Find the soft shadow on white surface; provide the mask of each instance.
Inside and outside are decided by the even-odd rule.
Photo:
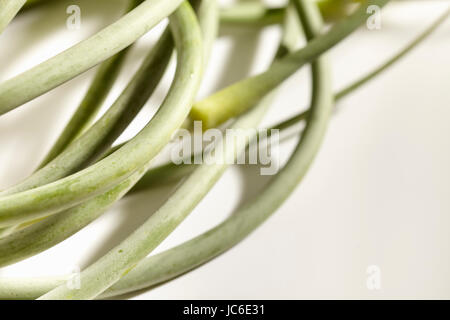
[[[256,53],[258,48],[258,44],[260,40],[260,30],[250,28],[243,31],[236,30],[235,28],[227,28],[220,31],[221,36],[231,43],[231,47],[225,58],[222,69],[214,87],[210,90],[213,92],[217,91],[227,86],[248,76],[252,70]]]
[[[119,204],[118,213],[115,220],[115,226],[109,229],[107,235],[102,235],[101,239],[96,239],[97,243],[93,246],[97,248],[85,256],[80,265],[82,269],[93,263],[117,245],[127,237],[150,217],[164,202],[173,190],[173,186],[157,188],[139,193],[126,198]]]
[[[134,196],[129,199],[124,200],[124,203],[120,205],[120,219],[122,220],[117,222],[117,226],[111,231],[109,236],[105,239],[101,239],[101,245],[97,245],[97,249],[88,257],[84,261],[81,266],[85,267],[94,262],[123,240],[149,217],[158,207],[162,205],[173,190],[173,187],[164,187],[160,189],[154,189]],[[222,36],[225,36],[230,45],[229,52],[225,67],[215,85],[217,90],[226,86],[247,76],[251,72],[255,51],[258,45],[259,37],[260,32],[256,29],[249,29],[244,32],[240,32],[231,28],[222,32]]]
[[[38,98],[3,116],[0,120],[0,160],[4,164],[0,171],[0,190],[19,181],[29,175],[42,158],[56,136],[60,131],[86,91],[94,70],[90,70],[49,93]],[[10,44],[0,52],[0,61],[9,63],[1,63],[0,72],[2,80],[9,78],[37,64],[69,47],[73,44],[117,19],[123,11],[123,1],[118,0],[108,1],[96,1],[82,0],[77,2],[83,10],[83,32],[76,32],[65,30],[65,22],[67,17],[65,10],[69,1],[59,1],[52,9],[43,11],[46,6],[18,16],[17,20],[2,35],[0,39]],[[16,32],[22,35],[14,38]],[[65,40],[55,42],[56,38]]]
[[[448,22],[419,48],[384,74],[342,102],[333,117],[322,149],[310,171],[301,185],[275,215],[247,239],[222,256],[194,271],[148,292],[143,291],[131,296],[136,299],[213,299],[240,298],[245,299],[294,298],[448,298],[450,294],[450,234],[449,169],[450,155],[449,128],[450,108],[448,59],[450,48],[448,37],[450,26]],[[4,187],[27,175],[39,160],[69,112],[58,112],[68,99],[72,110],[87,86],[89,73],[5,117],[0,118],[0,188]],[[4,275],[62,274],[70,264],[86,266],[122,239],[150,215],[168,194],[163,190],[157,190],[125,200],[84,230],[47,252],[1,271]],[[360,30],[332,51],[335,87],[341,88],[388,57],[416,34],[425,28],[446,6],[446,2],[435,3],[424,1],[405,4],[390,4],[383,15],[383,29],[375,32]],[[258,178],[257,167],[231,169],[192,214],[158,250],[175,245],[224,219],[243,201],[258,193],[266,178]],[[227,75],[216,75],[205,80],[214,90],[244,76],[252,70],[255,44],[261,49],[276,43],[256,41],[257,35],[247,31],[239,36],[221,39],[221,45],[231,40],[229,51],[217,52],[213,60],[226,61],[212,66]],[[287,81],[269,116],[270,123],[283,119],[305,106],[308,84],[303,72]],[[368,265],[378,265],[382,272],[382,290],[370,291],[366,286]],[[14,69],[35,61],[27,55],[13,60]],[[294,142],[282,148],[283,160],[292,149]],[[0,56],[7,55],[12,56],[14,51],[4,49]],[[265,61],[269,61],[273,52],[267,49]],[[10,37],[12,48],[19,45]]]
[[[126,1],[120,0],[77,0],[76,3],[81,8],[83,25],[81,27],[91,29],[88,33],[73,31],[69,31],[65,28],[67,16],[66,9],[69,5],[74,4],[74,1],[68,0],[58,0],[48,6],[44,5],[39,6],[31,12],[20,13],[13,23],[18,23],[23,24],[24,30],[20,30],[20,36],[9,42],[8,50],[2,50],[0,53],[0,61],[8,61],[8,64],[1,64],[1,80],[5,80],[5,76],[10,74],[9,70],[26,70],[23,58],[30,52],[34,51],[39,57],[40,53],[35,51],[38,44],[45,44],[48,38],[56,34],[69,40],[74,40],[72,44],[85,38],[85,37],[93,34],[118,18],[125,10]],[[5,34],[10,33],[14,33],[14,24],[5,30]],[[47,58],[59,52],[52,52]],[[33,65],[39,62],[33,61]],[[14,55],[10,54],[14,51]]]

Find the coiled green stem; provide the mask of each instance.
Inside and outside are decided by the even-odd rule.
[[[123,197],[137,181],[143,175],[138,172],[111,190],[80,205],[43,220],[16,232],[8,236],[5,234],[4,238],[0,240],[0,265],[3,266],[16,262],[38,253],[62,241],[82,228],[91,222],[103,213],[116,201]],[[199,19],[202,27],[203,39],[208,43],[212,43],[216,35],[218,22],[217,17],[217,8],[215,0],[203,0],[198,9]],[[167,46],[163,44],[170,40],[167,33],[160,40],[153,51],[164,53]],[[149,73],[158,79],[157,75],[151,72]],[[209,51],[204,53],[209,56]],[[211,17],[216,17],[216,19],[211,19]],[[207,46],[210,50],[212,46]]]
[[[176,9],[183,0],[146,0],[136,8],[117,21],[96,34],[48,60],[17,76],[0,84],[0,115],[4,114],[82,73],[127,47]]]
[[[0,0],[0,34],[3,34],[2,33],[16,15],[25,4],[27,0]]]
[[[152,248],[168,234],[176,224],[177,219],[181,218],[190,208],[179,208],[184,210],[176,210],[177,216],[165,216],[171,212],[171,204],[177,201],[169,200],[167,211],[162,208],[120,245],[81,273],[82,288],[78,290],[73,290],[63,286],[58,287],[41,297],[40,299],[89,299],[94,298],[116,282],[150,252]],[[189,81],[199,84],[200,74],[192,75],[193,67],[197,70],[201,69],[202,48],[201,43],[201,33],[193,11],[187,2],[183,2],[171,18],[171,26],[174,31],[174,35],[178,50],[179,66],[179,74],[187,76],[188,82],[184,82],[184,86],[189,87]],[[192,103],[194,96],[192,96],[183,103]]]
[[[384,6],[389,0],[367,0],[362,3],[356,12],[347,18],[337,23],[326,33],[316,38],[312,41],[304,48],[299,50],[280,60],[266,71],[258,75],[240,81],[196,103],[193,107],[190,115],[192,119],[202,121],[204,127],[208,128],[215,127],[227,120],[247,110],[253,106],[266,94],[272,90],[307,63],[315,59],[321,54],[331,48],[356,30],[358,26],[365,22],[369,15],[367,9],[370,5]]]

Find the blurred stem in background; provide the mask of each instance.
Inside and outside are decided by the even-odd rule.
[[[27,0],[0,0],[0,35],[24,5],[26,1]]]
[[[269,8],[262,2],[258,0],[250,0],[248,1],[241,1],[229,7],[226,7],[221,10],[221,22],[225,24],[238,25],[261,26],[273,24],[278,24],[282,23],[285,9],[285,7]],[[326,22],[330,22],[335,21],[347,15],[352,5],[363,0],[315,0],[323,17]],[[22,12],[42,5],[49,5],[53,2],[57,2],[54,0],[28,0],[24,6]]]
[[[278,24],[282,23],[285,10],[284,6],[273,7],[265,5],[261,0],[242,0],[230,6],[223,7],[220,11],[220,21],[223,26],[256,27],[261,27],[269,25]],[[337,21],[348,15],[351,10],[358,3],[365,0],[309,0],[316,1],[323,18],[325,22],[330,23]],[[57,0],[28,0],[21,11],[25,11],[41,5],[49,5]],[[409,2],[413,0],[391,0],[393,2]],[[413,1],[433,1],[431,0],[415,0]]]
[[[350,86],[334,95],[336,100],[343,97],[357,88],[358,88],[390,66],[402,57],[413,48],[422,41],[435,29],[446,19],[450,11],[449,9],[445,14],[440,17],[433,25],[424,32],[404,49],[392,58],[382,65]],[[202,240],[205,244],[206,239],[209,241],[217,241],[216,244],[220,246],[219,249],[216,247],[213,248],[220,251],[222,247],[224,248],[230,245],[241,238],[236,238],[236,232],[240,232],[245,234],[248,227],[245,223],[245,220],[241,220],[244,218],[239,218],[235,221],[240,222],[235,225],[229,225],[227,228],[227,224],[221,225],[219,234],[215,234],[216,230],[210,231],[203,235],[206,238]],[[185,259],[181,259],[186,263],[191,259],[196,256],[194,255],[199,253],[198,248],[202,248],[201,246],[201,242],[195,242],[199,240],[196,238],[192,243],[192,254],[190,254],[186,247],[183,247],[182,250],[175,255],[175,252],[173,252],[174,256],[178,257],[178,260],[182,258],[184,253]],[[250,214],[258,223],[263,222],[256,216],[256,212],[260,213],[262,209],[267,210],[274,203],[270,203],[270,205],[256,205],[256,203],[251,203],[251,204],[243,208],[241,216]],[[286,128],[291,126],[299,121],[304,120],[308,118],[314,120],[314,114],[309,110],[300,114],[295,117],[274,126],[276,128]],[[352,1],[344,0],[328,0],[326,1],[319,1],[325,4],[320,5],[323,13],[324,11],[324,5],[328,3],[329,8],[332,8],[331,4],[336,5],[341,2],[341,7],[335,10],[341,9],[346,6],[350,6]],[[229,243],[224,240],[221,243],[216,236],[221,235],[227,237],[226,232],[235,232],[231,240],[233,243]],[[280,188],[271,191],[264,191],[265,196],[260,197],[264,199],[269,199],[271,195],[276,197],[276,191],[280,189]],[[295,162],[300,166],[305,165],[307,166],[306,160],[299,158],[302,161]],[[162,261],[158,262],[157,267],[165,261],[170,261],[166,259],[169,256],[161,256]],[[306,144],[303,148],[315,148],[315,144]],[[151,265],[145,265],[146,270],[141,269],[142,272],[150,270],[152,272],[153,268],[146,268]],[[36,4],[44,0],[33,0],[29,2]],[[293,176],[285,174],[285,179],[288,180]],[[334,17],[337,19],[339,18],[339,14],[337,10]],[[284,12],[284,9],[278,8],[280,9],[268,9],[271,10],[280,10]],[[317,135],[313,135],[313,137],[316,136],[315,139],[321,139]],[[326,12],[332,12],[332,9],[327,9]],[[211,252],[206,252],[207,255],[211,256]],[[142,284],[141,279],[138,279],[140,284]],[[262,200],[267,203],[268,200]],[[254,214],[250,212],[255,211]],[[192,264],[193,267],[197,265]],[[319,127],[320,130],[324,129]],[[130,273],[131,276],[134,273]],[[166,276],[164,273],[162,276]],[[304,168],[302,166],[302,171]],[[159,183],[161,181],[158,179]],[[198,259],[198,261],[203,262]],[[223,19],[223,17],[223,10],[222,15]],[[135,270],[131,271],[134,272]]]
[[[335,103],[352,93],[379,75],[400,60],[430,36],[450,15],[450,7],[435,21],[415,38],[407,45],[397,53],[365,75],[335,93],[334,97]],[[129,193],[133,193],[162,185],[171,184],[179,181],[185,176],[193,171],[196,165],[191,164],[186,164],[178,165],[171,163],[166,163],[150,170],[133,188]],[[268,132],[270,134],[270,129],[277,129],[284,131],[306,120],[309,111],[305,110],[290,118],[271,126]]]
[[[37,169],[42,168],[57,157],[72,142],[90,127],[114,84],[125,61],[125,59],[132,45],[131,45],[104,62],[100,65],[90,86],[83,99],[67,124]],[[142,2],[142,0],[131,0],[126,12],[129,12]]]
[[[225,7],[221,10],[221,23],[225,25],[240,26],[251,26],[258,27],[281,23],[285,12],[285,7],[269,7],[259,0],[251,0],[249,1],[241,1],[231,6]],[[333,22],[342,18],[348,15],[349,11],[356,2],[361,2],[361,0],[316,0],[317,4],[325,22]]]
[[[274,7],[268,6],[259,0],[249,0],[247,1],[241,1],[231,6],[223,7],[221,10],[220,20],[222,25],[227,26],[250,27],[261,27],[276,24],[281,24],[285,11],[285,6]],[[316,1],[325,22],[332,23],[337,21],[347,16],[353,8],[355,8],[357,4],[362,2],[365,0],[309,0],[312,1]],[[390,0],[393,2],[409,2],[413,0]],[[433,1],[431,0],[415,0],[413,1]]]

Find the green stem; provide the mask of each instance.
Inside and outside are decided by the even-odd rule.
[[[197,242],[202,243],[203,239],[207,239],[207,233],[184,244],[157,255],[146,259],[142,262],[134,269],[106,292],[106,296],[110,296],[131,291],[134,289],[139,289],[168,280],[189,270],[202,262],[195,262],[193,265],[183,261],[179,255],[189,248],[195,253],[194,248],[198,248]],[[64,283],[66,278],[37,278],[33,279],[0,279],[0,298],[7,299],[33,299]],[[180,178],[186,175],[181,172],[187,168],[195,167],[192,165],[183,165],[179,166],[173,165],[173,168],[163,166],[150,170],[146,176],[155,178],[154,182],[161,179],[165,181],[169,175],[175,177],[178,169]],[[207,261],[209,257],[203,258],[200,256],[207,256],[207,253],[199,254],[199,260]],[[421,35],[412,42],[417,46],[419,43],[418,39],[425,40]],[[213,239],[215,232],[210,231],[210,238]],[[371,72],[376,76],[379,72]],[[280,128],[280,125],[276,125],[275,128]],[[173,181],[179,181],[178,177]],[[426,31],[422,34],[430,33]],[[293,124],[298,123],[294,120]],[[152,183],[151,186],[156,185]]]
[[[282,23],[285,11],[285,7],[267,7],[264,3],[256,1],[251,2],[239,2],[229,7],[223,8],[221,11],[221,24],[228,26],[235,26],[242,27],[246,26],[255,27],[260,27]],[[325,21],[330,22],[336,21],[343,18],[348,14],[349,4],[357,1],[351,0],[317,0],[316,2],[319,7],[321,14]]]
[[[25,4],[26,0],[0,0],[0,34],[4,33],[3,32],[16,15]]]
[[[244,150],[251,137],[247,136],[247,129],[253,128],[259,123],[272,101],[272,95],[268,95],[256,108],[238,118],[231,128],[240,133],[236,143],[226,139],[217,146],[215,150],[223,150],[217,154],[220,159],[216,159],[213,164],[205,164],[198,167],[175,192],[157,212],[152,215],[143,225],[119,245],[80,274],[82,286],[80,290],[71,290],[62,285],[44,295],[42,299],[80,299],[93,298],[102,292],[128,272],[141,260],[145,258],[152,250],[178,226],[208,192],[223,173],[230,163],[234,162],[235,156]]]
[[[119,70],[123,63],[129,48],[126,48],[116,55],[103,63],[99,69],[85,97],[54,145],[41,163],[39,169],[43,167],[55,158],[91,124],[99,110],[104,100],[117,77]],[[132,0],[127,11],[131,10],[142,2],[142,0]],[[212,45],[211,40],[205,44],[205,52],[209,52]],[[39,183],[35,183],[34,187],[50,182],[50,180],[44,180]],[[208,16],[208,19],[217,20],[217,13],[213,15]],[[209,12],[217,12],[217,10],[210,10],[203,5],[200,10],[209,10]],[[201,23],[211,26],[218,25],[209,23],[206,19]],[[34,1],[29,4],[34,6],[41,1]],[[212,1],[205,1],[210,5],[217,5]],[[215,26],[214,34],[217,33],[218,26]],[[55,164],[54,167],[62,167],[58,164]],[[65,175],[60,175],[55,178],[63,177]],[[200,11],[199,15],[203,15]],[[208,61],[207,56],[205,61]],[[127,107],[126,110],[131,109]]]
[[[435,21],[401,50],[386,61],[365,75],[334,94],[334,99],[336,102],[340,100],[361,87],[379,75],[409,53],[426,39],[450,16],[450,9],[448,9]],[[273,125],[272,128],[276,128],[282,130],[286,129],[306,119],[309,111],[304,111],[282,122]]]
[[[19,261],[43,251],[64,240],[84,227],[102,214],[115,202],[124,196],[137,181],[142,177],[142,173],[138,172],[108,192],[77,206],[33,224],[8,236],[7,232],[2,240],[0,238],[0,265],[3,266]],[[207,43],[212,43],[216,35],[218,20],[212,20],[211,17],[217,17],[217,6],[209,2],[215,2],[215,0],[203,0],[198,10],[202,28],[203,38]]]
[[[268,7],[263,2],[255,1],[250,2],[239,2],[228,7],[222,8],[220,14],[221,25],[228,27],[254,27],[258,28],[273,25],[279,24],[282,22],[285,10],[285,6],[277,7]],[[331,23],[339,20],[345,18],[351,8],[350,4],[357,2],[362,2],[359,0],[316,0],[324,20]],[[390,0],[394,2],[407,2],[407,0]],[[421,0],[413,0],[417,2]]]
[[[166,281],[186,272],[210,260],[239,242],[254,230],[272,214],[290,194],[302,179],[313,160],[321,144],[332,109],[332,92],[327,57],[323,56],[313,65],[313,95],[311,105],[311,111],[305,131],[297,147],[286,166],[274,177],[266,188],[257,196],[245,204],[225,221],[213,229],[181,245],[152,257],[146,259],[114,286],[106,294],[116,295],[151,286]],[[317,10],[306,1],[301,1],[301,12],[306,11],[305,17],[302,21],[317,34],[319,30],[321,20]]]
[[[90,127],[115,81],[124,62],[127,54],[131,46],[123,50],[101,64],[86,94],[78,107],[50,150],[44,158],[38,168],[39,170],[46,165],[60,154],[72,142],[83,133],[86,129]],[[126,12],[128,12],[133,9],[143,1],[141,0],[132,0]]]
[[[6,226],[29,221],[59,212],[103,193],[125,180],[136,171],[147,165],[160,150],[169,142],[172,135],[183,123],[191,107],[191,102],[197,89],[201,71],[201,53],[195,61],[191,61],[188,67],[180,69],[182,73],[178,74],[172,87],[161,108],[146,127],[132,140],[113,154],[91,166],[73,175],[40,187],[0,198],[0,226]]]
[[[447,19],[450,14],[450,9],[441,15],[438,19],[400,51],[370,72],[334,94],[334,100],[337,102],[358,89],[368,82],[376,77],[410,52],[420,44]],[[133,188],[129,194],[138,192],[161,185],[171,184],[179,181],[194,170],[195,165],[191,164],[186,164],[178,165],[171,163],[167,163],[149,170]],[[278,129],[282,131],[291,127],[306,119],[308,115],[308,111],[304,111],[286,120],[273,125],[268,130],[268,135],[271,129]]]
[[[202,121],[204,128],[208,128],[215,127],[227,120],[240,114],[253,106],[266,94],[272,90],[307,63],[317,58],[321,54],[331,48],[349,35],[368,18],[367,8],[371,5],[383,6],[390,0],[367,0],[350,16],[346,19],[336,24],[326,33],[316,38],[312,41],[304,48],[280,60],[263,73],[240,81],[214,94],[195,104],[192,109],[190,114],[192,119]]]
[[[285,11],[285,7],[275,8],[268,8],[263,4],[259,2],[244,2],[242,3],[238,3],[230,7],[224,8],[220,11],[221,24],[225,26],[235,26],[240,27],[245,26],[260,27],[280,23],[283,19]]]
[[[94,298],[116,282],[123,276],[129,272],[143,259],[150,253],[180,224],[208,192],[224,172],[231,158],[235,156],[235,149],[240,150],[245,149],[245,144],[238,144],[234,146],[224,145],[224,164],[210,165],[203,165],[197,168],[165,203],[162,207],[155,212],[148,220],[125,240],[96,262],[81,273],[81,290],[70,290],[64,285],[57,288],[43,296],[44,299],[89,299]],[[253,128],[261,118],[268,105],[265,101],[260,107],[239,118],[233,128],[240,129]]]
[[[253,27],[261,27],[269,25],[278,24],[283,22],[285,7],[268,7],[260,2],[254,1],[252,2],[239,2],[231,6],[222,8],[220,11],[220,21],[222,25],[244,27],[248,26]],[[338,19],[343,18],[348,10],[348,2],[355,2],[352,0],[317,0],[318,6],[325,21],[334,21]],[[24,11],[39,5],[51,2],[51,0],[28,0],[27,4],[23,7],[22,11]]]
[[[43,4],[47,4],[51,2],[52,1],[54,2],[55,0],[28,0],[21,10],[22,12],[38,6]]]
[[[107,112],[85,133],[62,151],[58,156],[45,166],[34,173],[19,184],[0,193],[0,197],[32,189],[64,177],[76,171],[107,149],[128,125],[143,106],[158,84],[168,63],[173,49],[172,40],[169,31],[166,31],[151,52],[144,60],[139,69],[122,93]],[[0,231],[0,238],[10,234],[24,226],[14,226]]]
[[[87,92],[82,101],[61,133],[51,148],[38,167],[39,170],[57,157],[63,151],[92,124],[102,105],[114,83],[124,62],[130,48],[126,48],[108,60],[102,63],[93,80]]]
[[[410,52],[420,44],[447,19],[450,14],[450,9],[441,15],[438,19],[400,51],[370,72],[334,94],[334,100],[337,102],[358,89],[368,82],[376,77]],[[186,164],[178,165],[171,163],[167,163],[149,170],[133,188],[129,194],[138,192],[161,185],[171,184],[179,181],[184,177],[195,169],[195,165],[191,164]],[[304,111],[286,120],[273,125],[268,130],[268,135],[271,129],[277,129],[283,131],[307,119],[308,111]]]
[[[186,180],[157,212],[152,215],[146,222],[119,245],[81,273],[81,288],[77,290],[68,289],[66,285],[60,286],[41,297],[40,299],[89,299],[94,298],[120,279],[125,274],[129,272],[139,261],[143,259],[165,238],[176,228],[193,209],[219,178],[235,155],[235,150],[242,150],[246,144],[246,140],[236,144],[225,142],[223,148],[223,164],[205,165],[201,166],[189,176]],[[252,128],[258,123],[268,106],[264,106],[253,110],[236,121],[234,128]],[[190,37],[201,33],[196,30],[195,21],[187,3],[184,3],[176,12],[184,23],[179,26],[180,29],[189,29]]]
[[[412,50],[416,47],[441,25],[448,17],[450,13],[450,9],[447,9],[443,14],[424,31],[412,41],[405,47],[391,58],[383,64],[376,68],[374,70],[352,84],[343,89],[336,94],[336,99],[341,99],[349,93],[360,87],[368,82],[374,78],[402,58]]]
[[[0,116],[56,87],[84,72],[129,46],[177,8],[183,0],[147,0],[117,21],[96,34],[61,53],[17,76],[0,84]]]
[[[264,214],[285,199],[286,194],[280,194],[280,190],[285,190],[285,182],[289,188],[284,193],[288,193],[295,187],[292,175],[293,167],[300,167],[296,170],[301,177],[306,169],[305,164],[309,163],[318,146],[314,146],[313,141],[320,141],[323,134],[324,124],[328,118],[331,107],[331,98],[325,99],[324,91],[331,91],[331,86],[325,81],[317,79],[314,86],[314,96],[310,122],[296,152],[290,162],[275,178],[269,188],[273,192],[267,192],[266,196],[273,194],[267,199],[262,195],[240,210],[240,212],[213,230],[194,239],[183,245],[183,250],[177,247],[166,252],[146,259],[108,290],[105,295],[114,295],[145,287],[171,278],[184,272],[212,258],[238,241],[256,227],[265,218]],[[183,214],[178,212],[183,209],[189,211],[192,205],[191,197],[202,198],[196,193],[200,183],[200,189],[209,189],[211,181],[203,180],[217,171],[207,166],[202,166],[188,179],[169,201],[166,207],[172,219]],[[137,251],[132,250],[130,254],[125,250],[130,247],[125,243],[111,251],[97,266],[97,277],[101,277],[106,267],[101,265],[103,261],[109,261],[106,270],[125,260],[132,260]],[[43,297],[64,298],[68,291],[59,278],[50,282],[39,282],[28,288],[28,298],[42,290],[49,290],[53,284],[62,284],[58,288],[60,295],[51,292]],[[148,240],[149,233],[153,237],[161,237],[157,224],[150,228],[147,223],[129,238],[133,249],[140,242],[145,244]],[[266,110],[260,106],[241,117],[237,122],[243,124],[244,119],[251,120],[256,114]],[[83,291],[88,290],[82,286],[91,286],[91,281],[99,281],[94,277],[90,278],[82,273],[81,282]],[[2,283],[1,294],[9,293],[11,297],[15,297],[7,281]],[[314,71],[325,76],[326,66],[321,67],[320,61]],[[301,149],[304,159],[299,163],[295,160],[302,160],[294,156]],[[159,221],[164,211],[164,205],[156,214]],[[78,292],[72,292],[73,297],[80,298]],[[145,257],[145,252],[140,252],[141,257]],[[327,112],[325,112],[326,105],[330,105]],[[279,188],[279,184],[283,184],[283,188]],[[177,223],[169,220],[169,224]],[[127,259],[122,256],[131,256]]]
[[[203,52],[204,68],[206,69],[208,63],[209,63],[214,43],[217,38],[219,30],[219,6],[217,0],[195,0],[200,3],[194,6],[194,7],[198,13],[198,18],[202,32],[203,36]]]
[[[136,73],[121,94],[103,116],[90,128],[86,132],[76,139],[54,159],[42,168],[17,185],[2,192],[0,196],[10,195],[39,187],[65,177],[77,171],[108,149],[111,145],[135,117],[155,90],[163,75],[169,62],[173,48],[173,42],[170,34],[170,30],[166,30],[161,38],[144,60]]]

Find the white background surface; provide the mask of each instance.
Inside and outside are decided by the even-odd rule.
[[[421,46],[374,81],[340,102],[331,122],[322,150],[302,184],[272,218],[238,246],[206,265],[154,290],[131,296],[136,299],[210,299],[373,298],[450,298],[450,63],[450,20]],[[124,7],[122,0],[65,1],[49,11],[39,10],[19,17],[0,38],[0,80],[8,79],[85,38],[119,17]],[[42,158],[84,94],[93,74],[92,70],[59,88],[0,118],[0,189],[10,186],[29,175]],[[123,239],[160,205],[170,190],[166,188],[127,198],[85,229],[57,246],[35,257],[0,270],[0,276],[31,276],[65,274],[75,266],[86,267]],[[450,4],[446,1],[412,1],[407,3],[391,3],[382,13],[382,30],[372,31],[363,28],[332,51],[335,89],[339,89],[389,57],[427,26]],[[266,68],[275,50],[279,36],[279,28],[271,27],[260,34],[250,30],[227,30],[217,43],[200,96],[206,95],[249,74],[254,74]],[[186,221],[155,252],[168,248],[194,236],[224,219],[246,198],[256,193],[267,179],[259,176],[256,167],[233,167],[222,179]],[[286,82],[265,121],[267,126],[303,109],[309,98],[309,77],[307,67]],[[157,33],[153,32],[141,39],[128,58],[128,62],[105,107],[111,103],[125,85],[154,41]],[[157,106],[170,82],[170,75],[123,138],[129,137],[143,126]],[[65,8],[70,4],[79,4],[82,11],[82,30],[67,31]],[[366,268],[375,264],[381,268],[381,290],[371,291],[366,288]],[[294,139],[282,146],[282,158],[286,159],[295,143]]]

